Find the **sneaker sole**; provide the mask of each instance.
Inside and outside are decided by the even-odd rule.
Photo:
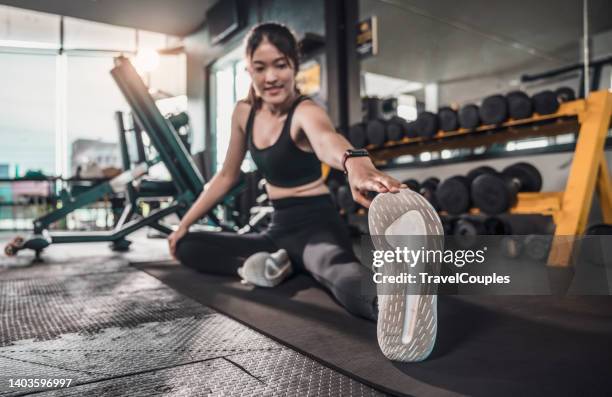
[[[377,339],[382,352],[390,360],[406,362],[415,362],[425,360],[434,348],[437,331],[437,295],[428,287],[424,287],[418,295],[409,294],[409,284],[384,285],[384,289],[380,284],[376,286],[379,292],[378,299],[379,314],[377,326]],[[434,236],[444,236],[443,226],[435,210],[424,197],[408,189],[404,189],[398,193],[379,194],[373,201],[369,210],[368,222],[375,249],[380,250],[394,249],[393,235],[402,236],[415,235]],[[415,238],[416,241],[426,242],[426,249],[443,249],[442,239]],[[401,266],[393,268],[400,268],[408,273],[418,271],[417,267]],[[385,275],[385,265],[378,270]]]

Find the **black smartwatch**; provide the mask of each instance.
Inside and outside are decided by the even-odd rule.
[[[349,173],[348,172],[346,166],[346,162],[349,158],[354,157],[369,157],[369,154],[367,150],[363,149],[347,149],[343,156],[342,163],[345,175]]]

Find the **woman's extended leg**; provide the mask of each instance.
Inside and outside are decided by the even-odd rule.
[[[376,287],[372,279],[373,274],[371,270],[362,265],[351,251],[337,242],[337,237],[333,232],[325,231],[307,241],[304,248],[303,261],[305,269],[319,282],[328,289],[337,300],[351,313],[360,316],[373,320],[377,319],[376,298]]]
[[[375,320],[377,316],[376,301],[376,286],[373,281],[373,272],[368,268],[360,263],[353,250],[350,238],[345,226],[339,222],[330,222],[314,230],[302,240],[302,260],[305,270],[330,291],[340,304],[353,314],[370,319]]]

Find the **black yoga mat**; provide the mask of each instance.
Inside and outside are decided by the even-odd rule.
[[[551,395],[604,395],[612,389],[612,297],[487,296],[471,297],[440,296],[438,308],[438,338],[432,355],[427,361],[419,363],[396,363],[385,359],[376,344],[376,324],[350,315],[310,278],[304,275],[296,276],[273,290],[243,286],[237,279],[202,274],[171,262],[154,263],[140,263],[135,265],[178,291],[239,321],[337,370],[385,392],[398,395],[431,396],[462,395],[482,396]]]

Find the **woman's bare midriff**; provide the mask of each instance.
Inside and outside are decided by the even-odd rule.
[[[327,186],[324,182],[323,178],[304,185],[289,188],[274,186],[266,182],[266,190],[269,198],[273,200],[291,197],[301,197],[314,196],[331,193],[330,192]]]

